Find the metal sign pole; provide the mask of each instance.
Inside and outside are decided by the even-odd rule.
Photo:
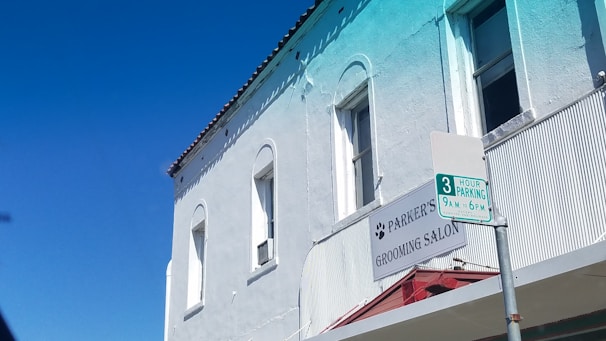
[[[518,311],[515,293],[515,287],[513,279],[513,273],[511,264],[507,232],[508,223],[506,217],[499,213],[492,191],[489,191],[491,199],[492,210],[494,215],[494,227],[498,260],[506,317],[508,341],[521,341],[521,335],[519,323],[522,319]],[[492,186],[492,176],[489,159],[485,156],[483,158],[485,162],[488,179]]]
[[[522,341],[519,323],[522,319],[521,315],[518,313],[513,274],[510,258],[509,248],[507,234],[507,228],[508,226],[506,217],[502,216],[495,210],[495,218],[494,222],[490,224],[476,223],[471,223],[472,224],[487,226],[492,226],[495,232],[496,244],[500,275],[505,309],[508,341]],[[453,222],[470,223],[462,220],[451,219]]]
[[[507,228],[508,226],[506,217],[502,216],[495,211],[495,219],[493,223],[487,224],[473,222],[472,224],[488,226],[492,226],[495,232],[496,244],[500,275],[505,309],[508,341],[522,341],[519,323],[522,319],[521,315],[518,313],[513,274],[510,258],[509,248],[507,234]],[[451,221],[471,224],[469,222],[454,219]]]
[[[495,212],[495,225],[494,227],[496,240],[496,244],[502,287],[506,315],[507,331],[509,341],[521,341],[521,336],[519,322],[521,318],[518,312],[517,307],[513,277],[506,229],[507,227],[507,219]]]

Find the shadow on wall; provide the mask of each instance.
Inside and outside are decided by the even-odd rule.
[[[259,74],[260,82],[254,89],[250,89],[254,94],[243,103],[233,103],[232,107],[235,112],[229,121],[218,124],[215,131],[208,134],[209,138],[203,138],[200,143],[205,143],[223,138],[227,139],[217,152],[213,151],[205,156],[205,148],[201,150],[196,157],[205,160],[204,164],[200,172],[190,180],[186,181],[181,174],[176,176],[177,181],[184,181],[186,188],[180,189],[174,199],[175,203],[180,200],[191,190],[198,185],[200,181],[216,164],[222,160],[226,152],[246,130],[250,128],[263,113],[277,99],[290,87],[295,91],[295,86],[304,75],[305,66],[324,51],[329,44],[336,39],[344,28],[355,19],[358,14],[367,6],[370,0],[359,0],[354,2],[348,3],[348,7],[336,8],[329,7],[320,21],[323,25],[308,30],[313,32],[320,28],[323,32],[315,35],[319,37],[317,41],[311,41],[308,37],[304,44],[299,43],[288,50],[286,56],[278,62],[277,67],[271,74],[267,75],[263,73]],[[266,81],[272,79],[271,84]]]
[[[599,71],[606,70],[606,58],[602,39],[599,24],[596,8],[596,1],[578,0],[577,3],[581,24],[582,35],[584,38],[585,42],[584,46],[588,64],[591,74],[594,79],[594,86],[600,86],[601,82],[596,77]]]

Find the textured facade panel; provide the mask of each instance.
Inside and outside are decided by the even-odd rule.
[[[315,335],[325,329],[328,325],[359,304],[380,294],[381,290],[374,283],[359,279],[366,278],[372,278],[372,265],[369,260],[370,250],[368,226],[368,220],[365,219],[341,232],[333,238],[328,239],[314,247],[309,253],[302,277],[302,290],[305,294],[301,295],[302,305],[310,308],[302,311],[302,321],[311,321],[308,332],[302,334],[309,336]],[[335,295],[329,288],[334,288],[340,286],[339,293]]]
[[[494,199],[500,210],[509,220],[509,237],[512,250],[512,263],[514,270],[591,244],[605,231],[606,215],[603,208],[604,196],[602,189],[606,183],[605,167],[606,161],[606,137],[606,117],[604,109],[604,91],[600,90],[586,97],[487,152],[491,168]]]

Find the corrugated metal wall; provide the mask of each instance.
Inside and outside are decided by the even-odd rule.
[[[302,325],[311,322],[308,330],[303,330],[303,336],[309,337],[317,334],[323,330],[332,322],[361,302],[365,298],[373,298],[381,293],[380,287],[372,281],[373,276],[372,264],[370,260],[370,246],[368,226],[368,218],[339,232],[337,236],[328,239],[314,247],[308,256],[302,277],[301,290],[301,308],[305,307],[301,313]]]
[[[487,156],[491,166],[493,198],[501,213],[507,217],[509,222],[508,234],[513,268],[517,269],[594,243],[606,230],[606,119],[604,89],[599,89],[562,110],[536,123],[487,151]],[[372,274],[368,225],[367,217],[314,247],[308,256],[302,278],[301,289],[301,324],[310,324],[308,329],[303,331],[302,338],[313,336],[365,299],[371,299],[408,273],[410,269],[374,282]],[[438,269],[453,268],[453,256],[471,262],[498,268],[493,228],[466,224],[468,246],[427,262],[421,265]],[[468,264],[467,270],[488,270]]]
[[[604,92],[602,88],[595,92],[486,152],[492,169],[494,199],[501,211],[509,220],[509,233],[513,268],[519,268],[592,244],[606,229],[606,197],[604,193],[606,186],[606,116],[604,108]]]

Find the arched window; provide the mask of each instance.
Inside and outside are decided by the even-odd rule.
[[[187,307],[191,308],[197,305],[204,306],[204,300],[205,265],[206,245],[207,219],[206,205],[202,203],[197,206],[194,211],[191,222],[190,241],[189,245],[188,282]]]
[[[251,224],[252,228],[251,235],[251,269],[252,271],[268,263],[276,258],[276,235],[276,188],[275,149],[272,141],[267,141],[258,151],[253,168],[252,185],[252,220]]]
[[[370,63],[365,56],[357,55],[348,63],[339,80],[334,99],[335,106],[333,123],[334,141],[334,171],[336,202],[336,219],[340,220],[373,203],[380,197],[375,181],[378,173],[375,146],[373,98],[373,88],[372,79],[369,75]]]

